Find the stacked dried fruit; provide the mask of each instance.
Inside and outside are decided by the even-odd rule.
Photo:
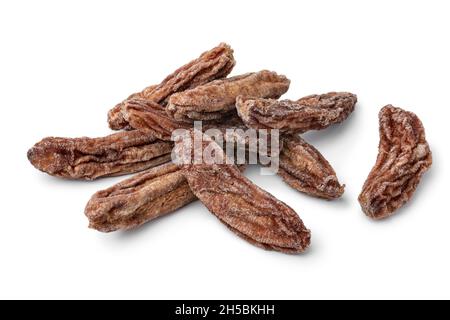
[[[323,129],[345,120],[354,109],[357,99],[352,93],[331,93],[310,96],[294,101],[277,99],[288,90],[290,82],[286,77],[269,71],[263,71],[226,78],[235,65],[232,48],[225,44],[221,44],[171,73],[161,82],[132,95],[109,111],[108,120],[111,129],[124,131],[100,138],[45,138],[28,151],[28,158],[35,167],[51,175],[67,178],[92,180],[96,178],[142,172],[107,189],[95,193],[87,204],[85,212],[92,228],[105,232],[135,228],[148,221],[171,212],[198,199],[230,229],[249,242],[263,248],[289,253],[303,252],[310,244],[310,233],[294,210],[254,184],[241,174],[244,167],[221,162],[196,164],[191,163],[177,164],[170,162],[174,144],[171,140],[172,132],[177,129],[189,129],[194,136],[193,121],[203,120],[203,130],[214,128],[224,131],[231,128],[278,129],[282,134],[280,141],[282,148],[279,154],[280,168],[278,173],[287,184],[299,191],[309,195],[327,199],[336,199],[344,193],[344,186],[340,184],[332,167],[319,151],[297,135],[306,131]],[[376,219],[388,216],[410,199],[422,175],[431,165],[431,154],[420,120],[413,114],[388,105],[380,112],[380,151],[377,162],[365,184],[359,199],[365,214]],[[216,158],[224,160],[227,156],[217,143],[205,136],[202,143],[214,149]],[[193,146],[179,142],[174,150],[179,156],[195,152]],[[225,135],[225,139],[235,140],[239,138]]]

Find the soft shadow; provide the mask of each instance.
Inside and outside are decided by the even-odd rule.
[[[134,229],[124,231],[120,231],[115,233],[115,237],[120,240],[131,241],[136,238],[140,236],[142,233],[151,232],[150,230],[153,228],[162,228],[161,224],[165,223],[169,220],[175,215],[182,214],[189,211],[185,209],[190,206],[194,206],[196,201],[193,202],[175,211],[150,221]]]
[[[264,249],[251,244],[247,242],[248,245],[253,247],[256,250],[260,251],[264,251],[269,254],[274,256],[280,257],[280,255],[286,257],[286,258],[299,259],[304,259],[314,254],[316,251],[317,244],[316,241],[312,240],[311,243],[310,247],[307,248],[305,252],[301,253],[292,253],[294,254],[279,252],[279,251]]]
[[[63,187],[72,185],[75,186],[81,184],[89,183],[91,181],[81,180],[76,180],[66,179],[49,175],[45,173],[44,173],[39,172],[35,175],[37,180],[43,185],[54,187]]]
[[[111,186],[122,180],[128,179],[131,175],[127,175],[112,177],[104,177],[93,180],[70,179],[52,176],[43,172],[37,172],[35,175],[39,182],[45,185],[55,187],[76,186],[83,184],[83,185],[88,184],[99,184],[99,182],[106,183]]]
[[[353,200],[349,192],[345,191],[344,192],[342,196],[336,199],[331,199],[331,200],[313,196],[307,194],[299,191],[292,187],[283,180],[282,177],[276,175],[276,178],[280,179],[285,188],[294,192],[298,196],[313,202],[320,204],[328,205],[332,205],[335,208],[350,208]]]
[[[352,130],[357,126],[361,119],[358,111],[359,109],[359,103],[355,110],[346,120],[341,123],[333,125],[330,127],[323,130],[313,131],[308,132],[301,135],[307,142],[313,145],[316,143],[320,143],[321,141],[325,141],[329,142],[337,139],[341,139],[341,136]]]
[[[322,198],[311,196],[305,193],[303,193],[292,188],[288,185],[286,183],[286,187],[291,189],[299,195],[299,196],[304,198],[311,202],[326,206],[332,206],[337,209],[340,208],[351,208],[352,204],[352,199],[349,194],[344,193],[340,198],[330,200]]]
[[[348,193],[344,192],[344,193],[340,198],[332,200],[317,199],[317,200],[328,203],[332,203],[333,207],[338,208],[351,208],[353,199]]]

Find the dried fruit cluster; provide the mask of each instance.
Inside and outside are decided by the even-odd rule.
[[[216,128],[224,134],[225,140],[237,147],[242,146],[252,152],[258,151],[251,148],[246,137],[228,133],[227,129],[278,129],[280,133],[279,169],[278,174],[289,186],[308,195],[331,200],[341,197],[345,187],[338,181],[335,171],[319,151],[297,135],[312,130],[320,130],[343,121],[353,112],[357,99],[353,93],[339,92],[308,96],[295,101],[277,99],[288,90],[291,81],[284,76],[267,70],[226,78],[235,65],[232,48],[225,44],[221,44],[174,71],[158,84],[131,95],[108,112],[108,122],[111,129],[123,131],[100,138],[45,138],[30,149],[28,155],[30,162],[38,169],[52,175],[65,178],[90,180],[102,177],[142,172],[107,189],[95,193],[88,202],[85,211],[90,227],[103,232],[131,229],[151,220],[174,211],[198,199],[231,230],[249,242],[263,248],[289,253],[303,252],[310,245],[310,232],[294,210],[254,184],[242,174],[245,165],[237,166],[212,138],[193,128],[194,121],[203,120],[202,132]],[[420,120],[413,114],[388,105],[380,112],[380,154],[359,198],[364,212],[371,217],[378,219],[388,216],[410,199],[422,175],[431,165],[431,154]],[[171,162],[173,154],[180,158],[196,153],[198,147],[183,140],[172,143],[172,133],[178,129],[188,129],[191,136],[198,134],[204,137],[200,149],[209,148],[214,155],[213,163]]]

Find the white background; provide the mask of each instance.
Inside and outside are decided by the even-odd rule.
[[[448,206],[449,112],[449,37],[450,23],[448,1],[308,1],[229,1],[153,1],[2,1],[0,5],[0,83],[1,119],[0,298],[236,298],[298,299],[329,298],[450,298],[450,231],[450,214]],[[359,100],[355,113],[341,126],[305,135],[327,158],[336,170],[341,181],[347,185],[344,198],[331,202],[310,198],[291,189],[276,176],[260,176],[257,168],[248,170],[247,175],[256,183],[293,207],[312,231],[312,246],[306,254],[294,256],[261,250],[236,237],[198,202],[132,232],[103,234],[87,228],[84,206],[92,194],[124,178],[109,178],[91,182],[64,181],[39,172],[28,163],[25,151],[44,136],[102,136],[110,133],[106,121],[107,110],[131,93],[158,82],[175,69],[224,40],[234,48],[237,64],[232,74],[268,69],[287,75],[291,80],[291,89],[284,97],[296,99],[307,94],[346,90],[358,94]],[[362,185],[376,158],[378,141],[378,110],[388,103],[416,112],[424,123],[434,157],[433,169],[425,176],[412,201],[395,216],[382,222],[371,221],[362,213],[356,200]]]

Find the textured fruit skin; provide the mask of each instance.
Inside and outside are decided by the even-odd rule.
[[[98,231],[105,232],[134,229],[145,223],[173,212],[182,207],[198,199],[192,192],[180,168],[174,164],[169,162],[135,175],[108,188],[97,192],[90,198],[85,208],[85,214],[89,221],[89,227]],[[239,166],[239,170],[244,170],[245,166]]]
[[[107,189],[96,192],[89,201],[85,209],[85,214],[89,220],[89,227],[102,232],[109,232],[119,230],[125,230],[135,228],[149,221],[174,211],[197,199],[190,189],[181,171],[175,164],[168,163],[148,170],[123,181]]]
[[[64,178],[92,180],[100,177],[115,176],[139,172],[166,162],[170,161],[170,154],[174,143],[160,140],[150,133],[136,130],[115,133],[105,137],[95,138],[84,137],[80,138],[70,138],[48,137],[37,143],[28,151],[27,156],[32,165],[38,169],[51,175]]]
[[[125,116],[127,121],[134,128],[149,132],[159,139],[167,141],[171,141],[173,131],[179,129],[184,129],[188,130],[193,128],[193,123],[179,122],[167,115],[164,107],[157,103],[141,99],[134,98],[124,103]],[[216,120],[206,121],[202,122],[202,130],[206,131],[213,128],[225,131],[226,128],[238,128],[245,129],[245,126],[235,112]]]
[[[231,112],[235,112],[235,108],[236,98],[240,95],[251,96],[261,98],[278,98],[289,89],[290,81],[285,76],[266,70],[240,75],[220,80],[216,80],[201,86],[188,90],[174,94],[170,98],[166,110],[169,116],[178,121],[191,122],[198,120],[210,120],[219,119]]]
[[[235,65],[232,48],[225,43],[221,43],[216,47],[203,53],[196,59],[184,65],[165,78],[160,84],[147,87],[141,91],[133,94],[110,110],[108,113],[108,123],[111,129],[116,130],[124,129],[129,130],[133,128],[126,119],[126,112],[123,107],[126,102],[134,98],[138,98],[157,103],[165,106],[169,97],[174,93],[194,88],[214,80],[226,77],[231,71]]]
[[[277,175],[282,177],[285,182],[295,189],[308,195],[331,200],[341,197],[344,192],[344,186],[340,184],[334,170],[328,162],[317,149],[298,136],[294,135],[287,135],[282,138],[283,144],[280,155],[280,167]]]
[[[263,99],[259,98],[242,96],[237,97],[236,106],[239,115],[243,121],[248,127],[258,129],[278,129],[282,132],[289,133],[302,133],[312,130],[321,130],[345,120],[354,110],[357,100],[357,96],[351,93],[345,92],[331,92],[324,94],[307,96],[296,101],[288,100]]]
[[[211,164],[205,163],[195,164],[191,162],[181,165],[185,177],[192,191],[207,208],[222,222],[235,233],[252,244],[265,249],[274,250],[286,253],[300,253],[306,250],[310,243],[310,232],[305,226],[295,211],[284,203],[254,184],[241,173],[237,166],[225,163],[225,156],[222,149],[204,135],[202,149],[213,147],[216,161]],[[181,142],[176,144],[175,150],[180,157],[187,154],[193,154],[194,150],[192,146],[185,145]]]
[[[364,213],[374,219],[382,219],[392,215],[412,197],[423,175],[432,166],[432,154],[425,136],[424,128],[421,121],[414,113],[408,112],[400,108],[396,108],[391,105],[386,105],[379,113],[380,136],[379,151],[376,163],[369,175],[358,198]]]

